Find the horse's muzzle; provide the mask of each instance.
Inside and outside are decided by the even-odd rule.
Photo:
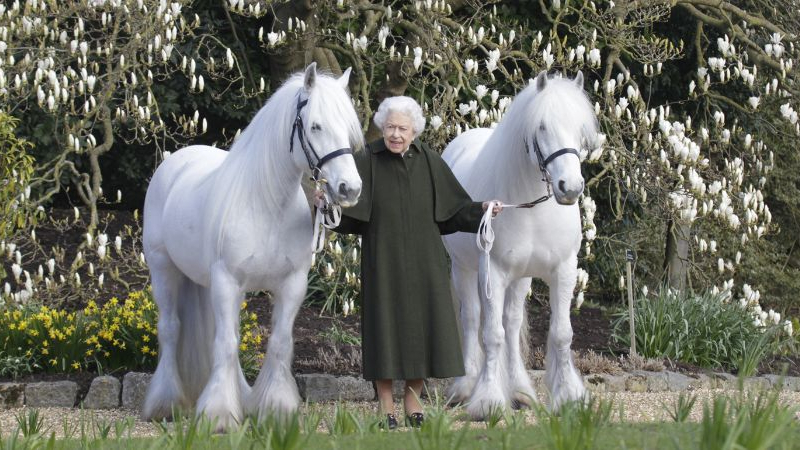
[[[340,182],[337,187],[329,186],[329,193],[336,202],[344,207],[352,206],[356,204],[361,192],[361,184],[357,185]]]
[[[553,188],[555,198],[557,202],[562,205],[571,205],[576,203],[584,188],[584,182],[582,178],[579,183],[572,183],[571,185],[563,180],[559,180]]]

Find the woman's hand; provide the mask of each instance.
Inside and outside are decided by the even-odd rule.
[[[491,201],[487,201],[483,202],[482,207],[484,212],[486,212],[487,208],[488,208],[490,203],[494,201],[494,205],[492,211],[492,217],[496,217],[502,210],[503,208],[503,204],[501,201],[497,200],[493,200]]]
[[[312,195],[312,199],[313,203],[318,209],[322,209],[325,205],[325,203],[324,192],[320,189],[315,189]],[[485,211],[485,206],[484,209]]]

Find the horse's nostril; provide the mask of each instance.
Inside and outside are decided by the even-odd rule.
[[[348,189],[346,184],[344,183],[340,183],[338,190],[339,194],[343,196],[347,196],[348,192]]]
[[[564,180],[560,180],[558,184],[559,189],[562,193],[566,193],[565,181]]]

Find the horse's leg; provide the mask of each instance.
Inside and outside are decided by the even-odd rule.
[[[504,354],[505,333],[503,325],[503,305],[507,282],[498,269],[492,270],[489,279],[493,295],[490,299],[487,295],[486,274],[488,269],[485,257],[482,253],[479,264],[478,284],[481,307],[482,342],[485,358],[482,370],[466,407],[469,414],[476,420],[482,420],[494,410],[507,408],[509,396],[506,387],[507,377]]]
[[[460,311],[460,322],[462,333],[462,347],[465,370],[465,376],[456,378],[448,389],[447,394],[450,402],[459,403],[467,401],[474,387],[483,363],[483,354],[479,340],[480,298],[476,289],[478,273],[453,264],[452,271],[452,284],[454,295]]]
[[[524,278],[513,282],[506,291],[505,300],[505,307],[503,320],[506,333],[506,340],[509,377],[508,381],[509,391],[514,401],[520,404],[529,405],[538,400],[523,359],[520,338],[528,334],[520,332],[526,312],[525,307],[525,298],[531,284],[531,278]]]
[[[214,318],[213,365],[209,381],[198,399],[197,416],[205,414],[210,420],[216,421],[217,431],[228,429],[241,422],[243,416],[241,402],[240,367],[238,357],[238,348],[239,310],[244,297],[242,290],[238,282],[227,270],[222,262],[216,262],[211,269],[210,293]]]
[[[550,324],[548,335],[545,362],[546,373],[545,380],[549,389],[553,410],[557,411],[563,403],[584,398],[586,392],[580,375],[574,365],[571,350],[571,345],[573,334],[569,316],[570,307],[577,276],[577,259],[573,257],[563,262],[552,273],[549,281],[551,313]]]
[[[153,294],[159,310],[158,325],[159,361],[153,377],[150,382],[145,398],[141,415],[143,420],[155,420],[172,417],[174,407],[188,407],[178,366],[177,355],[180,332],[180,320],[178,314],[178,309],[183,285],[190,282],[176,267],[163,249],[148,254],[148,264],[150,268]]]
[[[267,345],[266,359],[246,404],[247,413],[260,419],[270,414],[282,416],[295,412],[300,404],[299,392],[291,371],[294,339],[292,334],[294,322],[307,290],[307,272],[295,271],[274,290],[274,304],[271,321],[271,330]]]

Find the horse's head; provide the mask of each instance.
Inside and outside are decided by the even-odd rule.
[[[298,164],[308,168],[315,179],[323,180],[327,190],[332,199],[343,206],[353,206],[358,200],[362,184],[352,154],[354,148],[363,148],[363,137],[360,124],[347,90],[350,71],[349,67],[339,79],[316,72],[316,63],[312,63],[306,68],[303,78],[303,86],[297,100],[297,108],[293,131],[292,146],[303,150],[295,153],[295,159]]]
[[[585,142],[594,140],[597,132],[597,121],[592,106],[583,90],[583,76],[580,71],[574,79],[549,78],[543,70],[534,81],[535,94],[531,107],[531,119],[527,146],[530,157],[541,169],[558,203],[568,205],[575,203],[583,190],[584,182],[580,167],[581,157],[580,152]]]

